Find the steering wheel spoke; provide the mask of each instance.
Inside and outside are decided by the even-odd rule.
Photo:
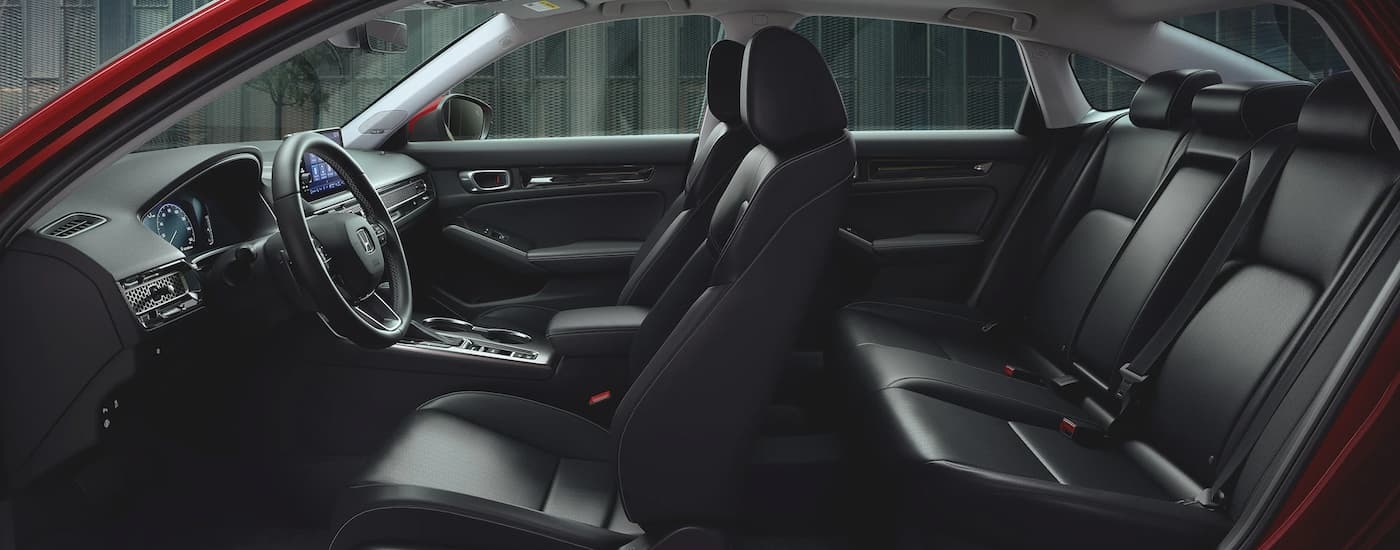
[[[310,296],[314,306],[335,332],[360,345],[372,348],[388,347],[401,339],[411,317],[412,295],[406,259],[390,214],[373,186],[353,157],[338,144],[314,132],[292,134],[284,140],[273,161],[272,189],[281,242],[300,291]],[[322,161],[340,175],[359,204],[359,214],[341,211],[309,215],[301,189],[302,164],[309,159]]]
[[[403,320],[385,300],[376,291],[371,293],[364,299],[355,304],[353,308],[361,318],[373,324],[382,330],[393,331],[403,325]]]

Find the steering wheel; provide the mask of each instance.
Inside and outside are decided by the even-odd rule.
[[[278,147],[272,168],[273,209],[293,276],[331,329],[341,336],[364,347],[383,348],[391,346],[403,336],[411,316],[412,294],[404,250],[388,211],[363,170],[340,145],[317,132],[292,134]],[[302,166],[308,154],[318,156],[345,181],[362,214],[336,211],[307,217],[308,208],[301,194]]]

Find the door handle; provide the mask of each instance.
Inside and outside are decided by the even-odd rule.
[[[496,192],[507,190],[511,187],[511,177],[509,171],[503,170],[477,170],[459,172],[459,179],[464,188],[471,193]]]

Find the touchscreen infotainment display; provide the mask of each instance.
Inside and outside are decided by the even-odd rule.
[[[313,201],[337,193],[345,188],[346,183],[340,174],[329,164],[323,159],[315,154],[307,153],[303,158],[302,189],[303,196],[308,200]]]
[[[337,145],[344,146],[342,132],[340,128],[328,128],[315,131],[319,133],[335,142]]]

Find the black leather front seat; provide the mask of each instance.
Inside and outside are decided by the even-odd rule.
[[[740,84],[744,47],[736,41],[719,41],[711,48],[707,71],[707,109],[718,122],[710,131],[701,136],[685,186],[639,249],[629,269],[629,275],[616,304],[651,307],[703,239],[715,206],[739,163],[756,142],[740,116]],[[513,329],[542,337],[556,310],[534,305],[515,305],[492,309],[478,316],[475,322],[481,326]]]
[[[412,414],[385,450],[346,492],[342,526],[332,543],[334,549],[357,549],[386,544],[409,548],[615,548],[644,532],[659,535],[684,526],[724,527],[734,520],[740,486],[758,424],[817,278],[811,275],[824,267],[856,163],[840,94],[819,52],[803,38],[787,29],[769,28],[754,34],[744,58],[742,117],[760,143],[742,162],[716,208],[705,237],[666,292],[667,296],[699,296],[681,311],[675,327],[651,356],[606,429],[559,409],[517,397],[477,392],[454,393],[431,401]]]

